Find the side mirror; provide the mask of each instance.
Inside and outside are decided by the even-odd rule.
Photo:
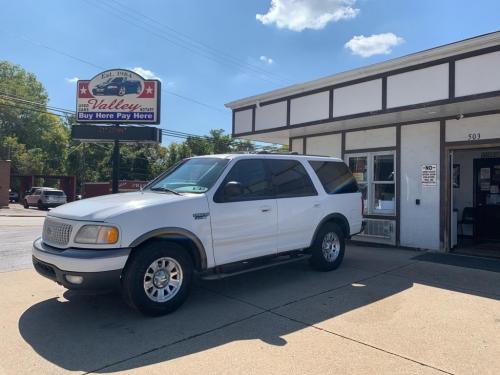
[[[242,195],[243,195],[243,187],[241,183],[236,181],[230,181],[225,185],[223,190],[225,199],[230,200],[238,197]]]

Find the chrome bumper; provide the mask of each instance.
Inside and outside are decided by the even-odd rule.
[[[123,269],[125,265],[131,250],[130,248],[109,249],[79,249],[73,248],[63,249],[59,249],[43,244],[41,237],[34,241],[32,251],[33,257],[40,261],[54,266],[63,271],[76,272],[103,272]]]

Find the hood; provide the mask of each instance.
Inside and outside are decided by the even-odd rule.
[[[193,196],[185,195],[181,196],[170,193],[138,192],[113,194],[90,198],[77,201],[63,205],[51,210],[47,215],[50,216],[67,219],[86,221],[104,221],[112,217],[128,212],[145,208],[149,206],[167,204],[172,202],[190,198]]]

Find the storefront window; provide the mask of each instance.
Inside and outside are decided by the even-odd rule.
[[[392,214],[395,212],[395,195],[394,184],[374,184],[374,198],[373,202],[374,206],[373,208],[375,212],[376,211],[381,213]]]
[[[373,179],[375,181],[394,181],[394,155],[390,154],[391,155],[373,155],[374,174]]]
[[[395,213],[395,200],[394,177],[394,154],[378,154],[373,156],[373,190],[374,194],[373,205],[373,213],[391,214]]]
[[[395,183],[395,157],[394,152],[385,152],[383,153],[368,153],[361,155],[355,155],[347,156],[349,166],[353,174],[357,181],[364,200],[365,214],[394,215],[396,210]]]
[[[349,167],[353,175],[356,179],[358,183],[366,183],[367,181],[367,170],[368,172],[367,163],[367,158],[366,156],[363,156],[359,157],[350,157],[349,160]]]
[[[349,158],[349,167],[358,184],[359,189],[362,195],[364,202],[364,214],[368,213],[368,160],[367,156],[355,156]]]

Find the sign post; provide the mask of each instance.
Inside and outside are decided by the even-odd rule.
[[[113,156],[112,169],[113,167],[112,174],[112,194],[114,194],[118,193],[119,189],[118,188],[119,174],[120,162],[120,144],[118,139],[114,140]],[[115,125],[118,127],[119,125],[120,124]]]
[[[98,74],[90,80],[78,80],[77,85],[76,122],[81,123],[104,124],[114,124],[114,126],[107,126],[91,125],[97,132],[81,125],[72,127],[72,135],[74,139],[91,139],[98,142],[114,142],[112,162],[113,167],[112,178],[112,193],[118,193],[120,150],[120,141],[151,142],[161,142],[161,134],[158,129],[150,128],[141,129],[141,131],[135,127],[121,127],[122,124],[148,124],[155,125],[160,123],[160,104],[161,84],[160,80],[146,80],[137,73],[123,69],[112,69]],[[151,130],[143,133],[142,130]]]

